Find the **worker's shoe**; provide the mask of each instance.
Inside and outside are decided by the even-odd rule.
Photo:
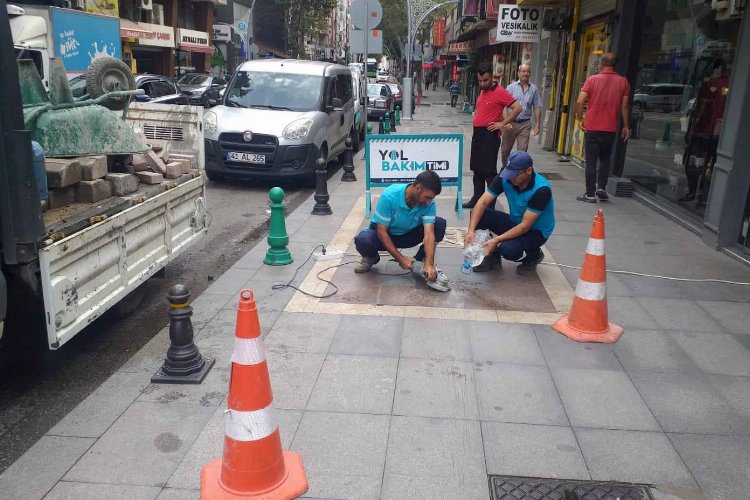
[[[584,194],[579,196],[575,199],[578,201],[590,203],[596,203],[597,201],[596,197],[594,195]]]
[[[517,274],[522,275],[526,275],[534,273],[538,264],[543,261],[544,257],[544,253],[540,251],[538,258],[528,260],[524,259],[521,263],[516,270]]]
[[[472,209],[475,207],[476,203],[476,201],[470,200],[466,202],[465,201],[462,205],[462,208],[467,209]]]
[[[474,272],[486,272],[490,271],[494,268],[502,268],[502,262],[499,254],[495,252],[489,256],[485,257],[480,264],[472,268]]]
[[[376,264],[380,261],[379,255],[375,255],[377,256],[371,257],[363,256],[358,264],[354,267],[354,272],[359,274],[366,273],[370,271],[372,266]]]
[[[601,201],[609,201],[609,196],[605,189],[597,189],[595,194],[597,198]]]

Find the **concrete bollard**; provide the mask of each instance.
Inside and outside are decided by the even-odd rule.
[[[331,206],[328,204],[329,196],[327,189],[327,181],[326,177],[327,173],[325,159],[319,158],[316,162],[316,191],[314,197],[316,202],[311,213],[314,215],[328,215],[332,214]]]
[[[341,182],[352,182],[357,180],[354,174],[353,155],[353,151],[352,142],[351,138],[347,138],[345,144],[346,142],[346,149],[344,163],[342,167],[343,171],[344,171],[341,178]]]
[[[216,360],[202,356],[199,350],[193,341],[192,308],[189,304],[190,293],[185,285],[178,284],[171,287],[167,295],[170,306],[169,314],[170,322],[169,331],[170,343],[165,360],[162,366],[151,379],[151,383],[194,384],[200,384],[214,365]]]
[[[283,190],[279,187],[273,187],[269,192],[271,215],[269,233],[267,240],[269,248],[264,259],[264,264],[278,266],[291,264],[294,261],[286,245],[290,242],[285,226],[284,211],[285,206],[283,200],[285,195]]]

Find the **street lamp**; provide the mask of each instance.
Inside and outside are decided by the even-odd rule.
[[[404,119],[412,119],[412,97],[413,83],[411,65],[413,57],[413,46],[418,28],[431,13],[440,8],[452,4],[458,4],[460,0],[448,0],[437,3],[432,0],[407,0],[407,42],[406,46],[407,64],[407,78],[403,78],[404,96],[404,109],[402,109]]]

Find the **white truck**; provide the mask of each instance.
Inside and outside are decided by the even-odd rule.
[[[140,185],[137,192],[121,197],[112,197],[93,204],[79,203],[44,211],[37,173],[32,161],[31,132],[25,128],[16,65],[4,0],[0,0],[0,66],[6,69],[0,84],[0,271],[0,336],[4,336],[3,347],[32,344],[38,345],[39,336],[52,349],[57,349],[105,312],[133,293],[144,282],[159,271],[205,234],[207,227],[203,173],[203,107],[131,104],[127,112],[127,122],[148,140],[162,140],[172,152],[194,153],[198,168],[158,185]]]

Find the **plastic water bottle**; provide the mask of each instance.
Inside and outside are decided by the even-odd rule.
[[[464,260],[461,270],[462,273],[466,275],[470,275],[472,272],[472,267],[470,263],[466,260]]]
[[[479,230],[475,232],[475,243],[471,245],[464,250],[464,255],[465,263],[469,263],[471,267],[475,267],[481,263],[484,257],[484,248],[481,246],[490,239],[490,232],[486,230]]]

